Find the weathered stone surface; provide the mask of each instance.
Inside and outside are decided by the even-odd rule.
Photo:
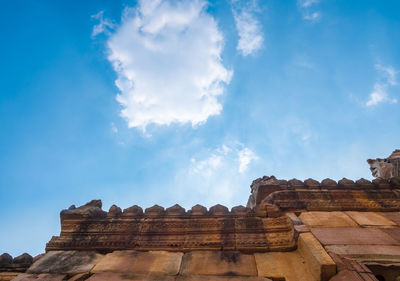
[[[352,180],[346,178],[342,178],[342,179],[338,181],[338,187],[343,188],[350,189],[355,188],[355,182]]]
[[[390,156],[384,159],[376,158],[378,159],[368,159],[367,161],[370,166],[370,170],[371,170],[373,176],[377,178],[388,179],[395,177],[400,176],[400,149],[395,149]]]
[[[286,281],[320,281],[317,279],[315,279],[310,270],[310,266],[309,262],[300,255],[298,251],[297,251],[283,253],[279,252],[261,253],[256,253],[254,254],[257,266],[258,274],[260,276],[262,276],[276,280],[283,280],[284,277]]]
[[[231,213],[236,214],[246,214],[248,211],[249,210],[245,207],[241,205],[237,206],[236,206],[231,209]]]
[[[139,217],[143,216],[143,212],[142,208],[136,205],[132,206],[123,210],[123,216],[134,217]]]
[[[102,204],[101,200],[92,200],[84,205],[77,208],[71,208],[72,206],[67,210],[62,210],[60,214],[61,217],[73,217],[77,216],[82,217],[89,217],[93,218],[95,217],[102,218],[107,216],[107,212],[104,211],[100,208],[102,208]]]
[[[12,256],[7,253],[3,253],[0,257],[0,267],[8,266],[12,264],[13,260]]]
[[[302,256],[308,261],[310,270],[316,280],[327,281],[336,274],[336,265],[330,256],[326,253],[324,249],[318,241],[312,234],[308,232],[309,233],[300,233],[298,241],[298,249]]]
[[[0,281],[9,281],[16,277],[16,276],[20,274],[21,273],[15,272],[0,272]]]
[[[109,210],[108,215],[110,217],[118,217],[122,215],[122,211],[121,208],[115,205],[112,205]]]
[[[400,230],[399,228],[393,229],[395,228],[389,228],[385,229],[380,229],[391,237],[397,242],[396,245],[400,245]]]
[[[331,280],[342,281],[378,281],[373,274],[369,268],[360,262],[343,257],[334,253],[329,253],[337,266],[338,274],[334,276]]]
[[[297,189],[304,188],[305,186],[305,184],[301,181],[297,179],[293,179],[288,181],[288,186],[292,189]]]
[[[364,262],[368,262],[379,261],[387,263],[400,263],[400,246],[384,245],[333,245],[325,247],[328,252],[332,252],[337,254],[341,256]]]
[[[400,226],[400,212],[381,212],[383,213],[379,213],[382,215],[394,222],[399,226]]]
[[[199,215],[201,216],[206,214],[207,212],[207,208],[201,205],[198,204],[194,206],[191,209],[191,210],[190,214],[193,215]]]
[[[367,228],[314,228],[310,230],[318,240],[324,245],[400,245],[400,243],[393,238],[382,230],[381,229]]]
[[[44,256],[33,264],[27,271],[27,273],[47,273],[70,274],[76,274],[85,272],[89,272],[93,267],[104,255],[91,251],[50,251]]]
[[[321,185],[320,183],[321,187],[322,188],[333,188],[337,187],[337,182],[331,179],[327,178],[327,179],[322,180]]]
[[[86,272],[88,273],[80,273],[73,276],[68,279],[68,281],[82,281],[86,280],[90,277],[90,273]]]
[[[330,212],[321,212],[315,211],[317,212],[303,212],[299,217],[301,221],[305,224],[310,227],[356,227],[358,226],[350,217],[346,215],[346,213],[336,211]]]
[[[193,251],[185,254],[183,258],[181,270],[181,275],[222,275],[257,276],[257,271],[254,256],[234,251]]]
[[[106,255],[103,259],[101,259],[91,271],[92,273],[111,272],[133,274],[177,275],[181,264],[183,253],[175,252],[158,251],[142,252],[132,251],[126,250],[128,251],[115,251]]]
[[[26,253],[23,254],[19,256],[14,258],[13,261],[14,264],[31,265],[33,260],[32,256]]]
[[[271,279],[263,277],[254,277],[234,276],[210,276],[212,275],[202,276],[199,275],[195,276],[179,276],[174,280],[177,281],[272,281]]]
[[[13,259],[8,253],[5,253],[0,256],[0,272],[25,272],[32,263],[32,258],[29,254],[25,253]]]
[[[309,188],[310,189],[319,189],[320,187],[320,183],[317,181],[313,179],[309,178],[304,181],[305,186]]]
[[[385,217],[379,213],[375,212],[363,212],[349,211],[345,213],[348,215],[361,226],[394,226],[397,224]]]
[[[114,215],[101,218],[89,218],[85,216],[61,217],[61,236],[54,236],[46,246],[46,251],[63,250],[92,250],[104,252],[110,252],[116,250],[138,250],[142,251],[157,250],[181,251],[200,250],[237,250],[249,252],[257,252],[269,250],[291,250],[294,246],[294,232],[291,224],[275,205],[263,203],[254,210],[247,209],[243,207],[234,208],[231,214],[226,207],[219,205],[212,207],[208,213],[202,205],[195,206],[187,213],[178,204],[164,211],[164,207],[156,206],[146,209],[145,216],[136,215],[141,209],[136,208],[130,209],[135,212],[131,214],[126,210],[122,215]],[[261,220],[268,216],[268,224],[264,225]]]
[[[41,274],[21,274],[11,280],[14,281],[62,281],[66,279],[66,275],[64,274],[55,274],[43,273]]]
[[[165,211],[164,208],[158,205],[154,205],[154,206],[145,209],[145,216],[148,217],[159,217],[163,215],[164,215]]]
[[[102,273],[96,273],[86,280],[89,281],[175,281],[176,277],[172,276],[168,276],[146,275],[133,275],[125,273],[117,273],[106,272]]]
[[[217,216],[223,216],[229,213],[229,209],[225,206],[218,204],[213,206],[209,209],[209,213],[212,215]]]
[[[166,215],[171,217],[176,216],[178,216],[177,217],[186,215],[185,209],[178,204],[175,204],[175,205],[166,209]]]

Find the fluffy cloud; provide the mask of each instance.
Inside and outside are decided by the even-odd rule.
[[[125,9],[121,24],[108,40],[109,58],[118,77],[115,83],[120,92],[116,99],[122,105],[121,116],[127,120],[129,127],[136,127],[145,130],[148,124],[167,125],[174,123],[189,123],[196,125],[205,122],[210,116],[219,114],[223,108],[218,98],[224,91],[224,86],[230,82],[232,72],[224,67],[220,56],[223,48],[223,37],[214,19],[206,10],[206,2],[201,0],[183,0],[179,1],[165,0],[141,0],[137,7]]]
[[[237,49],[243,56],[246,56],[252,54],[262,47],[264,38],[262,32],[262,27],[256,16],[259,11],[258,4],[256,0],[246,1],[232,0],[232,9],[234,17],[236,27],[238,31],[239,39]]]
[[[319,0],[298,0],[298,6],[303,19],[309,21],[314,22],[320,19],[321,15],[321,13],[320,12],[315,10],[315,6],[321,1]]]
[[[366,106],[370,107],[375,106],[382,102],[397,103],[397,99],[393,98],[390,98],[387,92],[389,87],[397,85],[396,77],[397,71],[392,67],[387,67],[377,64],[375,67],[379,74],[379,79],[375,82],[373,90],[369,97],[368,101],[366,102]]]

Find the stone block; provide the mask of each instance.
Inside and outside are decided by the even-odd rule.
[[[375,277],[371,274],[369,274],[368,273],[366,277],[364,273],[362,277],[361,274],[355,271],[346,270],[342,270],[344,271],[341,271],[331,279],[329,280],[332,281],[376,281]]]
[[[396,223],[377,212],[363,212],[349,211],[345,213],[347,214],[355,221],[360,225],[366,227],[370,226],[374,226],[387,227],[396,226]]]
[[[66,276],[67,275],[61,274],[53,274],[47,273],[37,274],[33,274],[23,273],[25,274],[20,274],[11,281],[61,281],[65,280]]]
[[[254,254],[257,266],[258,275],[276,280],[295,281],[321,281],[314,277],[310,270],[311,263],[306,260],[300,255],[298,251],[294,251],[292,252],[278,252],[256,253]]]
[[[156,251],[142,252],[127,250],[125,251],[115,251],[106,255],[103,259],[101,259],[91,271],[92,273],[109,272],[132,274],[140,274],[173,275],[177,275],[181,264],[183,253],[177,252]]]
[[[324,246],[329,245],[400,245],[400,243],[380,229],[370,228],[314,228],[310,230],[314,235]]]
[[[253,277],[233,276],[214,276],[206,275],[208,276],[203,276],[197,275],[199,276],[179,276],[174,280],[177,281],[272,281],[271,279],[263,277]]]
[[[90,273],[86,272],[88,273],[80,273],[73,276],[68,279],[68,281],[83,281],[89,278],[90,277]]]
[[[400,225],[400,212],[381,212],[383,213],[379,213],[382,215],[396,223],[399,227]]]
[[[93,267],[93,266],[104,256],[100,254],[93,251],[50,251],[41,258],[34,263],[27,271],[27,273],[49,273],[72,274],[76,274],[80,273],[89,272]]]
[[[341,256],[364,262],[365,261],[374,261],[378,260],[387,263],[400,263],[400,246],[378,245],[333,245],[325,247],[326,251],[335,253]]]
[[[311,212],[303,212],[299,217],[301,221],[305,224],[310,227],[357,227],[357,224],[347,215],[343,212],[336,211],[330,212],[325,212],[313,211]]]
[[[16,277],[16,276],[21,273],[13,272],[0,272],[0,281],[9,281]]]
[[[300,233],[298,241],[298,249],[301,254],[308,262],[310,269],[316,280],[327,281],[336,274],[336,265],[332,259],[321,245],[318,240],[314,237],[312,233]]]
[[[175,276],[169,276],[165,275],[161,276],[157,275],[133,275],[125,273],[124,273],[123,273],[101,272],[103,273],[97,273],[91,276],[91,277],[85,280],[90,281],[162,281],[175,281]]]
[[[389,229],[382,229],[382,231],[389,235],[391,237],[395,240],[397,241],[396,245],[400,245],[400,229],[398,228],[394,229],[390,228],[391,229],[387,228]]]
[[[185,254],[182,261],[181,275],[218,275],[216,276],[227,275],[252,276],[257,276],[257,270],[254,257],[253,255],[245,254],[234,251],[193,251]]]

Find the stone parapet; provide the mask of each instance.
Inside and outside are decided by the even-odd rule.
[[[156,205],[143,211],[137,205],[119,212],[118,207],[113,205],[108,212],[101,210],[101,200],[94,200],[78,208],[74,206],[61,212],[61,231],[60,236],[54,236],[46,246],[46,251],[55,250],[94,250],[102,252],[110,252],[116,250],[137,250],[141,251],[154,250],[179,251],[187,252],[194,250],[234,250],[246,252],[287,251],[296,248],[293,225],[287,217],[279,214],[275,208],[267,204],[254,209],[246,208],[242,206],[235,207],[230,211],[225,206],[219,205],[214,206],[207,210],[204,206],[197,205],[187,212],[179,204],[166,209]]]
[[[361,179],[354,181],[344,178],[337,182],[330,179],[325,179],[320,182],[312,179],[308,179],[303,182],[297,179],[293,179],[288,181],[275,179],[274,175],[270,177],[265,177],[255,180],[251,186],[251,194],[248,201],[247,208],[255,208],[267,204],[275,206],[281,211],[285,212],[292,211],[383,211],[387,212],[392,211],[400,211],[400,177],[395,177],[388,179],[377,178],[372,181]]]

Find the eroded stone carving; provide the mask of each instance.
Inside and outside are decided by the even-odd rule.
[[[110,212],[104,216],[87,216],[85,212],[79,216],[77,212],[72,216],[61,216],[61,231],[60,236],[53,237],[47,245],[45,250],[95,250],[105,252],[123,249],[183,251],[196,250],[237,250],[247,252],[285,251],[293,249],[295,245],[294,232],[291,222],[281,214],[277,206],[268,204],[261,204],[257,210],[253,211],[242,206],[234,207],[230,213],[226,206],[218,205],[211,207],[209,211],[201,205],[196,205],[187,213],[179,204],[166,209],[157,205],[146,209],[144,216],[128,215],[130,210],[136,215],[139,207],[132,207],[124,211],[123,215],[119,215],[118,207],[110,208]]]
[[[393,177],[400,176],[400,149],[396,149],[389,157],[383,159],[379,158],[375,159],[368,159],[367,161],[370,166],[370,170],[371,170],[373,176],[377,178],[389,179]]]

